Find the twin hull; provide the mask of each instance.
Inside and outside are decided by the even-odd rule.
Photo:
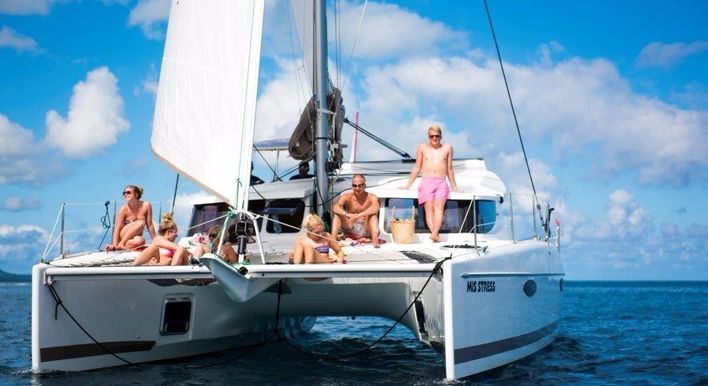
[[[516,252],[498,256],[455,258],[444,263],[440,272],[431,276],[434,264],[419,264],[413,269],[401,270],[401,265],[383,264],[367,266],[353,264],[323,266],[319,274],[316,267],[287,265],[278,267],[253,265],[245,276],[233,268],[233,275],[238,275],[250,285],[263,289],[245,301],[233,301],[222,286],[205,267],[142,267],[57,268],[39,263],[33,270],[32,319],[32,370],[83,370],[181,357],[247,346],[265,341],[273,336],[276,325],[291,337],[311,329],[317,316],[380,316],[396,320],[414,303],[402,321],[417,337],[444,355],[447,379],[460,378],[506,364],[530,354],[550,344],[559,330],[562,277],[556,250],[541,247],[546,244],[534,241],[532,248],[518,246]]]

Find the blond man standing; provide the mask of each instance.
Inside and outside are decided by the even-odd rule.
[[[424,206],[425,210],[426,224],[432,233],[430,237],[435,243],[440,241],[439,232],[442,225],[445,205],[449,193],[448,180],[453,191],[459,192],[456,182],[452,165],[453,149],[451,145],[441,143],[442,135],[442,129],[438,126],[431,126],[428,130],[428,143],[423,143],[418,146],[415,165],[407,182],[406,188],[408,190],[422,171],[422,178],[418,188],[418,204]]]

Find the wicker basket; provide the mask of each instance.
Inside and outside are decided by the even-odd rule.
[[[395,220],[391,221],[391,230],[393,241],[400,244],[409,244],[414,242],[415,238],[415,219],[404,219],[402,220]]]

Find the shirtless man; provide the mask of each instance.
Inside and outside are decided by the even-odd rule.
[[[352,190],[342,194],[338,201],[332,207],[333,216],[332,227],[332,235],[337,236],[340,227],[345,235],[350,234],[358,235],[363,238],[371,238],[373,246],[379,248],[378,212],[380,207],[378,197],[371,193],[365,191],[366,185],[365,176],[358,174],[352,178]]]
[[[132,250],[145,244],[145,240],[142,235],[146,226],[153,240],[155,237],[155,231],[152,219],[152,208],[149,202],[140,200],[143,192],[142,188],[132,185],[127,185],[123,192],[123,196],[126,202],[119,210],[116,217],[112,243],[105,248],[108,251],[130,249]]]
[[[407,182],[406,189],[410,188],[422,170],[422,177],[418,189],[418,204],[424,206],[425,210],[426,223],[431,232],[430,238],[435,242],[440,242],[439,231],[442,225],[445,205],[449,192],[449,188],[446,181],[446,176],[449,181],[453,191],[459,192],[456,182],[452,165],[453,149],[451,145],[441,143],[442,131],[439,126],[431,126],[428,130],[429,142],[418,145],[415,165]]]

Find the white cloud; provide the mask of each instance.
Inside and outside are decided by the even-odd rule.
[[[3,261],[3,267],[15,260],[34,261],[39,261],[41,252],[49,238],[49,234],[44,228],[34,225],[21,225],[17,226],[0,224],[0,261]]]
[[[635,173],[639,182],[647,184],[667,183],[680,186],[707,177],[702,171],[708,163],[708,142],[703,140],[708,122],[708,113],[704,110],[687,110],[635,93],[610,62],[601,59],[589,61],[574,58],[552,65],[535,64],[523,66],[506,63],[506,69],[524,137],[551,142],[561,156],[573,157],[582,162],[587,160],[588,170],[599,175],[622,172]],[[466,130],[474,139],[474,149],[481,149],[483,154],[493,154],[499,150],[508,151],[518,146],[501,77],[494,60],[478,64],[467,58],[452,57],[444,59],[436,58],[414,59],[379,67],[370,67],[361,84],[367,95],[361,102],[362,114],[372,127],[392,128],[414,116],[429,117],[444,116],[459,123],[450,126],[453,131]],[[464,151],[468,148],[458,147],[458,155],[479,156]],[[585,152],[588,147],[596,148],[591,154]]]
[[[396,5],[374,2],[368,2],[363,21],[359,28],[363,5],[360,3],[346,2],[341,3],[340,19],[351,21],[342,24],[340,34],[342,43],[344,59],[348,59],[357,31],[359,33],[354,50],[354,57],[370,59],[389,59],[401,56],[425,56],[438,54],[442,48],[453,47],[460,51],[467,48],[465,41],[466,35],[462,32],[453,30],[444,24],[419,15]]]
[[[193,206],[198,203],[221,202],[221,200],[212,195],[202,191],[189,194],[178,194],[175,200],[174,213],[174,220],[183,236],[187,234],[192,212]],[[158,224],[161,219],[158,219],[157,222]]]
[[[641,67],[652,67],[669,68],[679,63],[686,58],[690,56],[699,54],[708,51],[708,41],[694,41],[692,42],[680,42],[672,43],[654,42],[650,43],[642,49],[637,59],[637,65]]]
[[[33,210],[40,209],[42,206],[41,202],[35,197],[28,197],[8,196],[0,205],[0,210],[16,212],[27,210]]]
[[[129,124],[123,117],[123,100],[118,91],[117,79],[107,67],[100,67],[88,73],[86,80],[78,83],[74,86],[70,104],[70,110],[66,119],[53,110],[49,111],[46,116],[47,134],[47,143],[60,149],[69,157],[79,158],[86,157],[99,152],[105,147],[115,144],[120,133],[128,130]]]
[[[22,155],[33,151],[33,146],[34,138],[33,133],[29,130],[25,129],[20,125],[9,120],[9,118],[2,114],[0,114],[0,157],[5,157]]]
[[[0,48],[6,47],[20,51],[38,52],[39,50],[37,42],[30,37],[20,34],[10,27],[4,26],[0,29]]]
[[[129,18],[128,25],[133,26],[139,26],[147,38],[152,39],[160,39],[164,37],[164,27],[169,15],[171,4],[171,0],[139,0],[135,7],[131,10]]]
[[[14,183],[37,183],[43,180],[51,174],[50,170],[57,173],[59,165],[52,163],[41,168],[37,158],[32,155],[42,151],[41,147],[35,143],[33,133],[14,122],[4,115],[0,113],[0,185]]]
[[[35,14],[42,15],[48,15],[53,1],[54,0],[0,0],[0,14],[19,15],[31,15]]]

